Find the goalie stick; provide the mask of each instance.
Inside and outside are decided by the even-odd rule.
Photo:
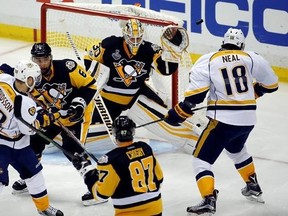
[[[144,124],[136,126],[136,128],[144,127],[145,126],[156,123],[162,121],[163,121],[167,118],[165,117],[161,118],[158,119]],[[192,112],[206,108],[208,107],[206,106],[202,106],[204,107],[200,107],[192,109],[191,110]]]
[[[78,138],[64,125],[59,121],[57,119],[56,121],[66,134],[76,142],[78,146],[79,145],[82,148],[84,152],[88,155],[96,162],[98,161],[96,157],[92,154],[87,151],[82,144]],[[31,94],[29,93],[26,94],[38,105],[44,110],[48,112],[47,108]]]
[[[56,147],[67,155],[72,158],[75,158],[75,156],[71,154],[71,153],[66,150],[59,144],[52,139],[47,136],[42,132],[34,127],[22,118],[21,112],[22,96],[17,95],[15,98],[14,114],[17,119],[21,121],[21,122],[32,130],[37,134],[54,145]]]

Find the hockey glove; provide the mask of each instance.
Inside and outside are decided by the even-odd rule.
[[[161,57],[164,61],[177,63],[181,60],[183,51],[184,52],[186,52],[186,50],[189,44],[189,38],[187,32],[183,27],[173,26],[170,25],[163,28],[160,40],[161,40],[161,46],[163,50]]]
[[[190,108],[185,103],[181,102],[179,104],[175,105],[175,107],[169,110],[165,117],[165,121],[170,124],[172,125],[176,125],[185,121],[185,120],[193,115],[193,113]]]
[[[70,115],[69,121],[73,122],[77,122],[81,120],[83,118],[85,109],[86,107],[86,103],[84,99],[80,97],[77,97],[73,99],[69,108],[68,109],[68,115]]]
[[[84,179],[84,181],[90,191],[92,191],[92,189],[93,185],[97,182],[99,178],[98,175],[98,170],[92,165],[90,159],[89,161],[88,155],[84,152],[80,154],[76,152],[74,155],[74,157],[72,160],[73,166],[77,169],[80,174]]]
[[[52,124],[59,118],[60,118],[60,113],[56,112],[57,113],[49,113],[44,110],[40,110],[37,115],[36,118],[34,125],[37,129],[41,127],[45,128],[46,127],[50,126]]]

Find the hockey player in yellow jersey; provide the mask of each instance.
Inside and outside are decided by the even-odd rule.
[[[193,162],[198,188],[203,199],[199,205],[188,207],[187,211],[189,215],[195,215],[216,212],[216,203],[218,191],[214,187],[214,176],[211,167],[224,149],[233,162],[236,168],[246,185],[241,191],[242,195],[250,200],[264,203],[262,196],[262,191],[257,180],[252,156],[246,150],[245,143],[256,122],[256,99],[262,96],[266,93],[270,93],[278,90],[278,79],[268,62],[257,53],[250,51],[244,51],[245,43],[245,37],[240,29],[229,28],[224,37],[221,49],[217,52],[213,52],[200,57],[191,69],[189,86],[185,93],[185,99],[168,112],[167,121],[174,122],[182,122],[188,117],[192,115],[191,109],[197,104],[203,101],[208,91],[210,92],[207,100],[208,106],[206,114],[209,119],[208,125],[202,133],[196,145],[193,155]]]
[[[46,137],[53,139],[59,134],[61,134],[62,140],[62,147],[73,155],[75,152],[82,153],[83,149],[80,142],[84,145],[91,121],[91,117],[94,109],[94,104],[93,100],[97,90],[95,83],[95,79],[90,76],[81,66],[71,59],[53,60],[50,46],[46,43],[35,43],[31,49],[32,61],[39,65],[42,75],[42,82],[34,88],[30,95],[35,100],[47,109],[51,113],[58,113],[56,121],[52,124],[49,119],[45,119],[44,124]],[[30,144],[39,159],[41,158],[45,145],[49,145],[49,141],[36,134],[31,137]],[[26,184],[21,180],[14,182],[13,188],[15,193],[21,192],[26,189]],[[74,135],[81,141],[77,143],[74,138],[61,127],[63,125],[71,131],[72,135]],[[70,161],[71,159],[67,154],[66,156]]]
[[[22,121],[15,117],[17,111],[22,119],[28,123],[35,126],[39,126],[39,121],[43,123],[44,114],[37,112],[36,103],[25,94],[32,90],[34,86],[40,83],[41,79],[41,72],[38,65],[29,60],[21,60],[14,69],[14,77],[7,74],[0,74],[0,96],[1,94],[0,110],[1,116],[0,121],[1,125],[0,140],[0,191],[9,184],[8,169],[9,164],[20,174],[21,178],[26,180],[27,188],[40,215],[53,216],[63,216],[64,214],[59,210],[49,205],[49,199],[42,172],[42,165],[38,160],[30,146],[30,135],[35,134],[35,131],[25,125]]]
[[[146,143],[141,141],[135,142],[133,140],[136,126],[134,122],[126,116],[119,116],[114,121],[112,127],[113,135],[115,138],[115,142],[118,147],[112,150],[100,158],[99,158],[96,170],[82,155],[76,155],[77,159],[73,161],[74,165],[80,172],[84,178],[85,182],[93,193],[95,200],[101,201],[106,200],[111,197],[114,207],[116,216],[149,216],[158,216],[162,215],[162,208],[163,210],[160,188],[163,178],[163,174],[160,166],[154,155],[151,147]]]

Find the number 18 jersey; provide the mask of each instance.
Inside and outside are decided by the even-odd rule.
[[[257,82],[268,91],[278,88],[278,79],[277,77],[268,63],[263,57],[253,52],[246,52],[238,50],[224,50],[203,55],[195,64],[190,71],[190,83],[188,88],[185,93],[185,97],[189,97],[210,90],[207,100],[208,105],[207,112],[207,116],[227,124],[236,125],[254,125],[256,122],[256,105],[255,94],[253,84]]]

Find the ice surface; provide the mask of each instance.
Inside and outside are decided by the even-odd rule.
[[[215,215],[228,216],[288,216],[288,210],[287,198],[288,190],[288,128],[287,124],[288,120],[288,105],[287,100],[288,84],[281,83],[279,91],[270,95],[266,95],[258,100],[258,122],[247,143],[248,150],[254,157],[258,179],[263,191],[263,197],[266,202],[265,204],[255,203],[248,201],[241,195],[240,191],[244,184],[229,158],[223,153],[213,166],[216,182],[216,188],[220,191],[217,203],[217,211]],[[96,206],[84,207],[80,200],[81,196],[87,191],[80,176],[59,151],[55,153],[45,154],[42,161],[44,167],[43,171],[51,203],[55,207],[61,209],[65,214],[65,216],[109,216],[113,215],[113,209],[111,201],[107,203]],[[192,205],[197,204],[201,199],[196,185],[191,162],[191,156],[181,152],[175,152],[173,146],[157,141],[151,141],[150,143],[155,150],[160,163],[164,172],[164,181],[162,189],[162,194],[164,206],[163,216],[177,216],[186,215],[186,207]],[[29,216],[38,215],[33,204],[29,195],[16,196],[11,194],[11,186],[14,181],[18,179],[18,175],[14,169],[10,168],[10,185],[4,189],[0,197],[0,216]],[[0,39],[0,64],[7,63],[14,65],[21,59],[29,59],[32,43],[4,39]],[[97,147],[88,149],[97,156],[100,156]]]

